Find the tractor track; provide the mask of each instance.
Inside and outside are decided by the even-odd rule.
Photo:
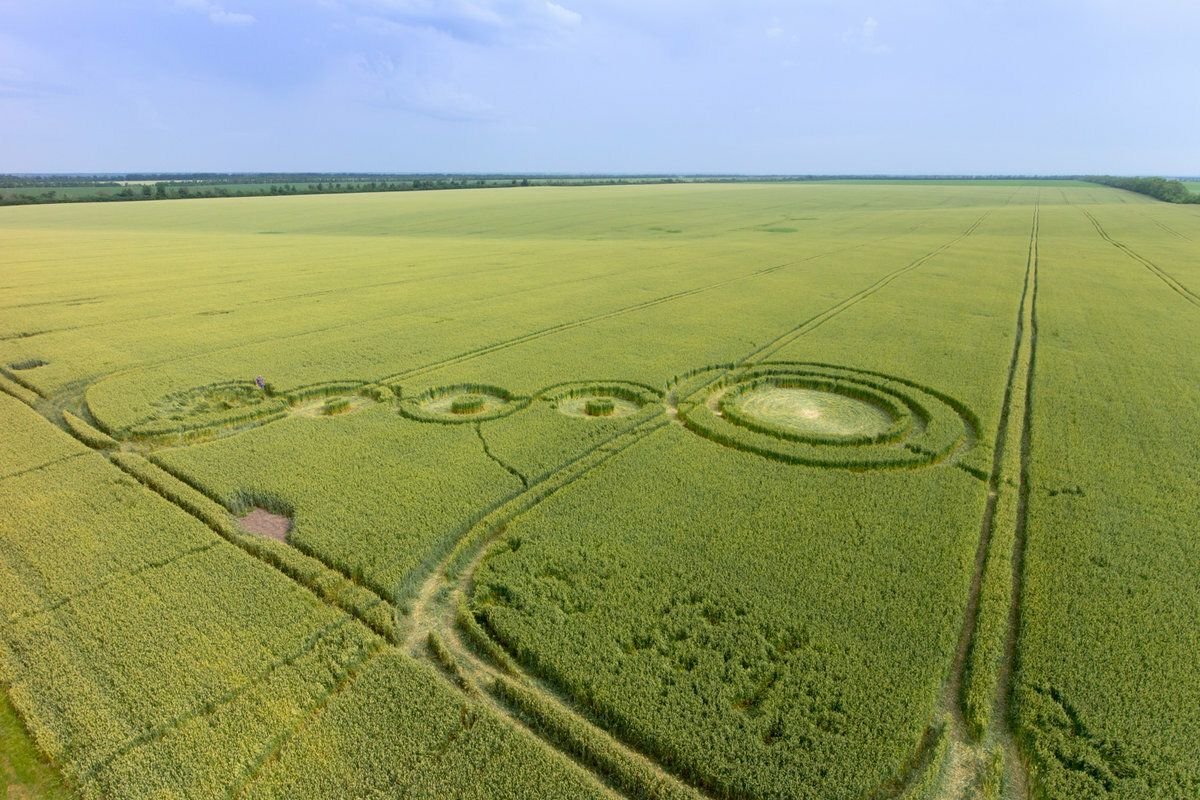
[[[1002,748],[1004,758],[1005,798],[1023,800],[1029,796],[1028,774],[1011,729],[1010,683],[1019,627],[1020,577],[1024,549],[1026,501],[1029,493],[1028,474],[1032,393],[1037,332],[1036,304],[1038,287],[1040,208],[1035,204],[1014,340],[995,439],[987,494],[960,633],[950,671],[939,703],[949,718],[949,749],[938,796],[942,800],[969,800],[980,792],[990,746]],[[975,651],[990,644],[982,638],[993,632],[981,628],[981,603],[985,580],[993,580],[996,568],[1004,566],[1009,589],[1002,662],[990,699],[994,708],[981,738],[977,740],[967,724],[967,679],[984,679],[968,674]],[[997,507],[1006,489],[1005,469],[1014,462],[1010,447],[1019,447],[1019,478],[1011,557],[1004,563],[1003,543],[997,541]]]
[[[1015,792],[1018,798],[1030,797],[1032,793],[1029,772],[1017,743],[1017,732],[1014,727],[1016,704],[1014,676],[1019,668],[1019,639],[1022,626],[1025,559],[1028,536],[1028,509],[1032,486],[1032,448],[1034,423],[1035,379],[1038,337],[1038,322],[1037,301],[1039,277],[1038,239],[1035,231],[1033,246],[1033,280],[1030,313],[1030,349],[1025,382],[1026,386],[1020,446],[1020,462],[1016,517],[1011,565],[1011,596],[1005,641],[1004,656],[997,682],[996,705],[1003,715],[992,715],[1003,727],[1003,742],[1010,760],[1010,776],[1016,781]]]
[[[1092,213],[1080,207],[1080,211],[1088,218],[1101,238],[1141,265],[1157,277],[1176,293],[1194,306],[1200,308],[1200,296],[1191,290],[1153,262],[1142,256],[1125,244],[1111,237]]]

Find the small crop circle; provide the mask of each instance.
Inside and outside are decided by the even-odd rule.
[[[626,417],[636,414],[645,407],[659,401],[659,393],[648,387],[633,383],[621,382],[608,382],[602,383],[580,382],[553,387],[542,393],[543,398],[549,401],[555,410],[566,416],[596,420]]]
[[[333,416],[339,414],[348,412],[351,408],[351,399],[343,397],[333,397],[325,400],[321,407],[321,414],[325,416]]]
[[[530,398],[516,396],[499,387],[476,384],[462,384],[432,389],[410,398],[400,400],[398,407],[401,414],[415,420],[449,424],[494,419],[514,412],[528,405]]]
[[[716,367],[691,373],[672,390],[672,407],[678,420],[688,429],[719,444],[788,463],[856,469],[911,467],[936,463],[970,448],[977,438],[978,424],[970,410],[949,396],[909,380],[877,372],[811,363],[774,362],[745,366]]]
[[[585,401],[584,410],[587,415],[596,417],[613,415],[615,411],[615,402],[613,398],[609,397],[596,397],[594,398],[589,398]]]
[[[479,413],[483,411],[487,403],[487,396],[479,394],[466,394],[455,397],[451,400],[450,409],[451,413],[463,415]]]

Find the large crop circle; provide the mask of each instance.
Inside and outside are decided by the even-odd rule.
[[[830,365],[784,362],[773,362],[741,367],[712,368],[691,373],[672,390],[674,415],[690,430],[719,444],[788,463],[866,469],[920,466],[939,462],[973,445],[978,425],[968,408],[942,392],[899,377]]]
[[[414,397],[402,399],[398,406],[401,414],[415,420],[450,424],[489,420],[515,412],[528,404],[529,398],[515,396],[503,388],[487,385],[465,384],[432,389]]]
[[[782,438],[800,441],[848,444],[875,442],[894,437],[908,422],[907,409],[893,397],[864,385],[802,375],[781,374],[761,376],[742,381],[712,394],[720,415],[738,425]]]

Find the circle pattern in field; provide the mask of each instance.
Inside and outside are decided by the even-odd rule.
[[[744,392],[733,398],[726,395],[722,402],[723,407],[731,410],[735,408],[743,417],[761,420],[766,424],[778,426],[802,438],[854,438],[862,436],[872,437],[886,432],[895,421],[885,409],[877,405],[829,390],[804,388],[797,386],[767,384]]]
[[[788,463],[862,470],[923,466],[956,457],[975,443],[979,423],[965,405],[937,390],[900,377],[831,365],[790,362],[769,362],[741,367],[716,367],[691,373],[672,388],[673,412],[686,428],[719,444]]]
[[[328,395],[299,400],[291,406],[290,413],[294,416],[309,418],[327,419],[357,412],[366,408],[374,403],[374,399],[359,395]]]
[[[528,404],[529,398],[516,396],[504,389],[489,385],[464,384],[432,389],[411,398],[402,399],[398,406],[401,414],[414,420],[449,424],[490,420],[515,412]]]
[[[548,400],[556,411],[570,417],[599,420],[632,416],[647,405],[657,402],[660,396],[655,390],[639,384],[626,382],[581,382],[557,386],[543,392],[543,397]]]

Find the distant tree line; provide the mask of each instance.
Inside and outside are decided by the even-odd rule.
[[[714,174],[631,174],[627,175],[571,174],[327,173],[96,173],[88,174],[0,174],[0,206],[49,203],[163,200],[276,195],[411,191],[510,187],[698,183],[860,181],[902,181],[1083,180],[1138,192],[1172,203],[1200,203],[1200,195],[1193,194],[1178,179],[1096,176],[906,175],[835,175],[801,174],[756,175]]]
[[[365,192],[417,191],[480,188],[545,186],[612,185],[683,182],[686,178],[666,175],[657,176],[473,175],[391,175],[302,173],[230,174],[187,173],[181,174],[78,175],[0,175],[0,205],[82,202],[100,202]]]
[[[1155,177],[1090,176],[1085,180],[1146,195],[1169,203],[1200,203],[1200,194],[1192,193],[1185,184],[1178,180]]]

